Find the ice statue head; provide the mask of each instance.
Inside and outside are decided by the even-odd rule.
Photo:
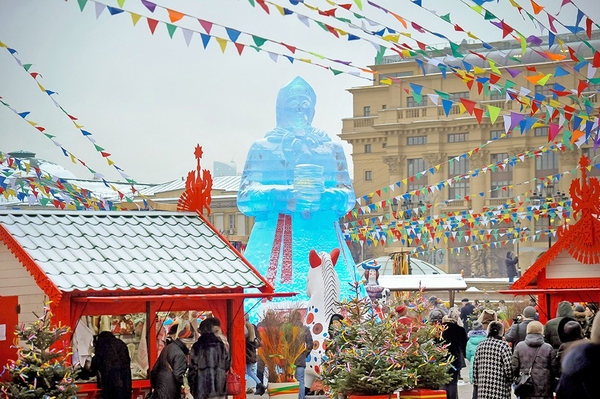
[[[287,85],[280,90],[277,97],[276,116],[277,126],[284,129],[288,129],[292,128],[299,129],[310,127],[312,123],[315,112],[316,96],[314,90],[305,80],[300,77],[296,77]]]

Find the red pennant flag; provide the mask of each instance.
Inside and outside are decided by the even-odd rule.
[[[241,56],[244,49],[245,45],[241,43],[236,43],[238,42],[234,43],[234,44],[240,56]]]
[[[501,21],[501,24],[503,32],[503,38],[504,38],[514,31],[514,29],[508,25],[503,21]]]
[[[66,115],[72,120],[77,120],[77,118],[69,114]]]
[[[270,14],[270,11],[268,7],[265,3],[265,0],[256,0],[256,3],[260,5],[267,14]]]
[[[535,66],[531,66],[527,65],[526,68],[528,71],[537,72],[537,70]]]
[[[426,46],[425,43],[423,43],[419,41],[417,41],[418,46],[421,50],[425,51],[426,50]]]
[[[470,91],[472,88],[473,84],[473,80],[468,80],[466,83]]]
[[[590,84],[583,80],[580,80],[578,85],[577,94],[579,96],[580,96],[582,91],[589,86],[589,85]]]
[[[34,72],[30,74],[35,80],[37,77],[37,76],[41,76],[39,73],[35,72]]]
[[[41,126],[36,126],[35,128],[41,132],[45,131],[45,128]]]
[[[464,29],[457,24],[454,25],[454,30],[457,31],[464,32]]]
[[[477,56],[483,60],[485,61],[486,59],[486,57],[481,54],[478,53],[471,50],[469,50],[469,52]]]
[[[327,16],[331,17],[335,17],[336,8],[332,8],[334,9],[326,10],[327,11],[318,10],[319,15]]]
[[[586,17],[586,35],[587,35],[589,39],[591,39],[592,31],[592,27],[593,21],[588,17]]]
[[[111,155],[110,153],[105,152],[101,151],[101,155],[104,157],[107,157]]]
[[[570,56],[573,61],[578,62],[579,60],[576,55],[576,52],[569,46],[567,46],[568,50],[569,50]]]
[[[279,43],[281,44],[287,48],[292,54],[295,54],[296,48],[297,47],[292,46],[282,42]]]
[[[325,24],[325,26],[328,30],[331,33],[338,38],[339,38],[339,34],[335,28],[329,25]]]
[[[347,10],[350,10],[352,6],[352,4],[337,4],[341,7]]]
[[[597,68],[600,67],[600,51],[595,51],[593,59],[593,61],[592,65]]]
[[[460,101],[465,107],[471,116],[472,116],[476,105],[475,101],[469,100],[464,98],[460,98]]]
[[[475,115],[477,120],[478,120],[479,124],[481,124],[484,111],[481,109],[475,107],[474,110]]]
[[[501,76],[494,74],[490,74],[489,79],[490,79],[490,83],[493,84],[497,83],[501,78]]]
[[[154,34],[156,27],[158,23],[158,20],[150,19],[152,18],[147,18],[147,22],[149,27],[152,34]]]

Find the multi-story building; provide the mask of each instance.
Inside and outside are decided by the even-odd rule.
[[[434,186],[410,197],[412,208],[418,208],[421,219],[461,211],[481,212],[491,207],[522,202],[531,205],[536,193],[557,198],[568,191],[572,175],[562,175],[551,182],[537,179],[575,169],[582,151],[592,159],[596,157],[591,141],[574,150],[560,151],[544,150],[505,165],[506,160],[539,148],[549,149],[547,124],[536,124],[524,135],[517,128],[505,135],[504,116],[512,112],[530,115],[531,108],[522,109],[520,103],[508,96],[504,87],[507,78],[514,83],[513,91],[539,99],[552,99],[554,83],[562,85],[566,90],[577,89],[580,81],[585,80],[588,66],[577,68],[566,47],[558,44],[551,47],[550,53],[566,55],[563,61],[552,61],[542,55],[549,48],[546,41],[538,47],[528,48],[523,55],[518,41],[490,43],[494,50],[487,50],[476,45],[462,44],[464,58],[444,57],[430,53],[430,60],[385,56],[381,64],[372,66],[377,73],[373,85],[348,89],[353,96],[353,117],[344,119],[341,138],[351,144],[354,169],[354,186],[357,197],[368,196],[367,202],[380,203],[391,198],[426,187]],[[524,271],[548,245],[548,223],[558,223],[551,218],[527,219],[521,207],[519,233],[523,236],[541,232],[538,242],[525,241],[520,243],[521,267]],[[474,74],[474,68],[486,68],[485,73],[479,69],[477,77],[490,77],[489,58],[503,73],[495,88],[485,83],[481,89],[476,82],[469,88],[464,80],[452,75],[451,66]],[[477,274],[502,275],[504,254],[509,250],[516,250],[510,241],[482,261],[493,263]],[[494,124],[486,115],[480,122],[462,108],[460,98],[476,102],[476,107],[486,111],[488,105],[502,109]],[[490,235],[499,235],[505,238],[508,231],[515,232],[514,220],[489,226],[463,226],[459,236],[467,235],[464,230],[495,229]],[[573,34],[557,37],[582,57],[590,61],[594,53]],[[453,272],[476,270],[448,253],[443,267]],[[552,76],[548,83],[535,85],[522,77],[543,74],[555,74],[558,67],[569,72],[559,77]],[[588,82],[579,99],[586,98],[598,108],[598,85]],[[393,215],[389,205],[369,212],[367,217]],[[569,96],[553,97],[565,106],[580,107]],[[587,43],[600,50],[600,32],[596,31]],[[446,100],[452,100],[451,108],[444,110],[439,93],[447,93]],[[449,241],[436,244],[441,247],[471,245],[464,239],[461,244]],[[439,186],[439,182],[465,175],[470,177],[457,179],[450,185]],[[422,98],[413,95],[415,87],[420,87]],[[470,253],[478,259],[471,262],[482,262],[481,254]],[[514,74],[521,72],[514,78],[507,73],[506,66]],[[413,237],[410,241],[416,242],[415,230],[411,230]],[[437,63],[448,66],[444,72]],[[544,111],[533,116],[544,118]],[[492,164],[503,166],[485,169]],[[452,54],[448,47],[446,54]]]

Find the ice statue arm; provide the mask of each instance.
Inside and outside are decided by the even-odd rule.
[[[336,143],[331,143],[332,151],[335,162],[335,170],[331,170],[327,176],[325,186],[325,191],[322,197],[322,208],[335,211],[340,217],[344,215],[354,207],[356,199],[348,171],[348,168],[345,155],[341,146]]]

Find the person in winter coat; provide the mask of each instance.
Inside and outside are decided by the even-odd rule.
[[[302,315],[299,311],[294,311],[291,316],[291,323],[296,326],[300,327],[302,332],[298,338],[304,341],[305,349],[304,353],[297,357],[294,363],[296,367],[295,373],[295,377],[299,384],[299,392],[298,399],[305,399],[306,393],[312,387],[305,387],[305,378],[306,358],[309,357],[313,347],[313,340],[312,335],[308,327],[303,324]]]
[[[92,373],[98,373],[98,383],[102,390],[102,396],[106,398],[117,399],[131,399],[132,391],[131,360],[127,346],[124,342],[117,338],[109,331],[103,331],[98,336],[95,343],[95,353],[91,363],[91,369]]]
[[[469,318],[473,313],[475,309],[475,306],[470,302],[468,298],[463,298],[461,302],[463,303],[463,305],[460,311],[460,317],[463,323],[464,328],[468,333],[469,329]]]
[[[513,352],[519,342],[524,341],[526,337],[527,333],[527,326],[531,321],[535,321],[536,312],[535,308],[531,306],[527,306],[523,311],[523,318],[520,322],[516,321],[514,322],[507,332],[505,336],[506,341],[512,344]]]
[[[533,391],[529,394],[520,396],[520,399],[553,399],[553,391],[555,378],[558,368],[556,361],[555,352],[550,344],[545,343],[542,335],[543,329],[543,325],[537,321],[532,321],[527,326],[527,334],[525,340],[517,344],[512,359],[512,371],[514,376],[517,377],[524,372],[528,372],[531,368],[531,379],[533,383]]]
[[[219,398],[226,398],[226,374],[231,366],[231,358],[222,340],[214,334],[213,327],[220,326],[220,322],[217,318],[209,317],[201,322],[199,328],[201,334],[196,343],[192,346],[190,356],[190,368],[188,378],[192,395],[196,399]]]
[[[152,399],[181,399],[181,389],[188,366],[187,356],[189,351],[185,343],[181,340],[181,336],[188,334],[184,332],[179,334],[178,338],[162,350],[151,372],[151,385],[153,389]]]
[[[505,261],[506,269],[507,271],[508,281],[512,283],[514,281],[514,277],[518,276],[516,266],[518,263],[518,257],[514,256],[514,253],[509,251],[506,256]]]
[[[440,388],[447,392],[447,399],[458,399],[458,391],[457,387],[460,371],[465,365],[464,357],[466,352],[467,336],[464,328],[458,325],[457,320],[459,317],[459,311],[450,313],[442,318],[442,325],[445,327],[441,337],[443,342],[448,345],[449,354],[453,356],[452,367],[448,370],[452,377],[451,381],[444,385]]]
[[[585,309],[581,304],[578,304],[574,307],[573,312],[573,317],[581,326],[583,331],[586,328],[587,320]]]
[[[265,392],[266,388],[256,374],[253,368],[258,361],[257,350],[259,346],[259,341],[257,332],[257,328],[254,324],[250,322],[248,313],[246,314],[246,318],[244,330],[245,334],[246,352],[246,373],[256,384],[256,394],[262,396]]]
[[[554,349],[557,350],[559,349],[561,342],[558,333],[558,326],[563,317],[567,317],[574,318],[573,309],[570,303],[566,301],[563,301],[558,304],[557,310],[556,317],[548,321],[546,324],[544,332],[544,338],[545,342],[551,344]]]
[[[471,331],[468,332],[468,339],[466,347],[466,356],[469,362],[469,381],[472,382],[473,380],[473,361],[477,347],[481,342],[487,338],[487,331],[484,330],[482,324],[477,321],[473,322]]]
[[[591,303],[587,303],[585,311],[587,320],[586,326],[583,331],[583,333],[584,337],[589,339],[591,335],[591,328],[592,328],[595,316],[598,311],[598,305],[597,303],[589,302]]]
[[[498,321],[493,321],[489,323],[487,331],[489,336],[479,344],[476,350],[473,362],[473,399],[511,399],[511,392],[510,388],[513,380],[512,376],[511,361],[511,350],[507,343],[502,339],[504,332],[504,327],[502,323]]]
[[[594,399],[598,398],[599,391],[598,384],[598,370],[600,370],[600,322],[598,317],[596,317],[593,324],[589,342],[586,340],[579,340],[577,344],[573,344],[562,360],[561,365],[562,372],[556,392],[556,399]]]

